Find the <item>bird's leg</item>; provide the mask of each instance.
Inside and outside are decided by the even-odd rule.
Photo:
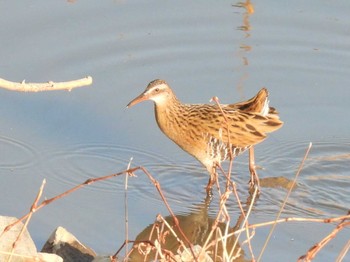
[[[212,193],[211,190],[212,187],[216,182],[217,175],[216,171],[216,167],[214,164],[210,169],[209,171],[210,175],[208,183],[206,187],[206,190],[207,194],[211,194]]]
[[[255,160],[254,153],[254,149],[252,145],[249,149],[249,167],[251,178],[249,183],[250,187],[250,188],[254,188],[254,186],[257,186],[259,191],[260,189],[260,183],[258,175],[256,171]]]

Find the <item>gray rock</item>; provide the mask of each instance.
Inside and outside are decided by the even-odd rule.
[[[17,242],[13,253],[11,261],[21,262],[28,261],[34,258],[37,254],[37,250],[35,245],[33,241],[30,236],[29,232],[25,229],[23,233]],[[10,255],[5,253],[10,253],[12,249],[13,244],[17,238],[20,232],[23,227],[23,223],[18,223],[8,231],[4,233],[0,240],[0,261],[7,261]],[[0,216],[0,235],[6,227],[6,226],[18,220],[17,218],[13,217]]]
[[[41,250],[41,252],[51,253],[56,254],[63,258],[64,262],[90,262],[96,257],[96,253],[91,249],[87,247],[78,241],[72,234],[62,227],[58,227],[52,234]]]
[[[63,262],[63,258],[55,254],[52,254],[39,252],[36,257],[40,259],[40,261],[51,262]]]

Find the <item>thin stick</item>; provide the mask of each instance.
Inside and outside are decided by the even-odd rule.
[[[0,88],[2,88],[7,89],[12,91],[29,92],[49,91],[58,90],[66,90],[70,91],[74,88],[91,85],[92,83],[92,79],[91,75],[81,79],[63,82],[57,82],[49,81],[45,83],[26,83],[24,79],[22,82],[14,82],[10,81],[0,78]]]
[[[300,218],[296,217],[284,218],[278,220],[262,223],[251,225],[250,228],[256,228],[274,224],[274,223],[291,222],[309,222],[328,223],[333,223],[342,220],[346,219],[350,219],[350,215],[345,215],[347,216],[342,216],[330,218],[321,219],[309,218]]]
[[[218,225],[220,217],[222,216],[227,220],[225,221],[229,221],[229,219],[227,219],[228,213],[226,208],[225,203],[228,198],[228,197],[231,192],[232,191],[228,190],[225,193],[220,196],[220,204],[219,206],[220,208],[212,226],[211,231],[210,231],[204,244],[201,252],[200,255],[201,256],[203,252],[212,246],[217,244],[219,242],[215,240],[214,240],[210,242],[211,238],[213,237],[213,233],[218,230]],[[220,239],[220,240],[223,244],[226,243],[229,234],[228,233],[226,229],[225,236],[221,238]]]
[[[237,235],[233,248],[231,249],[234,250],[235,250],[236,246],[238,243],[238,242],[241,232],[248,230],[248,225],[247,227],[248,222],[248,218],[251,212],[253,206],[255,202],[255,199],[257,195],[258,191],[258,187],[255,187],[251,202],[248,209],[246,216],[244,218],[243,222],[241,226],[241,229],[244,229]],[[247,235],[248,243],[250,247],[250,251],[251,249],[250,239],[249,235]],[[233,251],[231,251],[231,256]]]
[[[303,159],[296,173],[295,177],[291,186],[284,200],[276,218],[275,220],[276,222],[279,218],[284,209],[286,203],[295,185],[301,171],[303,167],[307,157],[311,149],[312,145],[312,143],[310,142]],[[277,224],[278,223],[274,223],[265,242],[263,247],[261,251],[257,260],[258,262],[260,261],[265,250],[270,239],[275,228]]]
[[[344,260],[343,259],[348,251],[350,247],[350,239],[345,245],[339,254],[336,260],[336,262],[340,262]]]
[[[337,222],[341,220],[348,219],[350,219],[350,215],[345,215],[347,216],[342,216],[338,217],[321,219],[304,218],[294,217],[284,218],[277,220],[261,223],[249,225],[248,228],[250,229],[254,229],[258,228],[263,227],[277,223],[277,224],[285,222],[308,222],[327,223],[332,223]],[[229,236],[238,234],[246,230],[244,229],[240,229],[230,234]]]
[[[126,242],[127,244],[129,240],[128,235],[128,177],[130,176],[126,175],[125,178],[124,196],[124,207],[125,225],[125,240]],[[127,167],[127,170],[129,170],[132,162],[133,158],[131,157]],[[127,257],[128,251],[128,244],[127,245],[126,243],[125,249],[125,257]]]
[[[232,149],[230,145],[230,137],[229,122],[227,117],[221,106],[217,97],[212,97],[212,101],[216,102],[223,116],[226,123],[226,128],[228,140],[229,154],[230,161],[228,173],[227,175],[223,172],[225,175],[227,179],[226,187],[226,191],[230,190],[229,189],[229,185],[231,184],[239,206],[245,221],[242,225],[246,227],[247,238],[249,249],[251,253],[254,260],[254,256],[252,250],[251,241],[250,243],[251,238],[249,234],[248,224],[247,219],[249,215],[247,217],[245,214],[238,195],[237,191],[236,184],[231,181],[231,175],[233,162],[233,158]],[[238,242],[239,237],[238,235],[235,242],[234,247],[231,251],[230,257],[231,256],[235,247]],[[255,199],[257,191],[255,190],[253,198]],[[257,177],[258,189],[260,188],[259,184],[259,180]],[[250,211],[252,207],[254,202],[253,200],[250,206]],[[251,166],[251,154],[249,154],[250,156],[249,163]],[[253,150],[253,146],[252,148],[249,150]],[[227,231],[225,235],[228,233]]]
[[[56,196],[46,200],[42,201],[39,205],[35,207],[35,211],[37,211],[43,207],[51,203],[52,202],[64,197],[77,190],[87,185],[89,185],[98,181],[105,180],[124,174],[132,175],[132,173],[136,170],[141,169],[141,167],[136,167],[131,169],[122,171],[118,173],[113,174],[101,177],[93,178],[91,178],[80,184]],[[18,219],[18,220],[11,224],[7,225],[3,231],[0,235],[0,240],[4,233],[6,232],[18,223],[29,217],[30,213],[29,213]]]
[[[209,244],[209,242],[218,226],[219,220],[222,214],[223,210],[221,203],[220,201],[220,208],[216,217],[214,221],[210,232],[209,233],[205,242],[203,245],[203,247],[201,253],[201,255],[203,251],[211,246],[211,244]]]
[[[179,224],[178,220],[173,212],[170,207],[163,193],[160,185],[158,181],[155,179],[153,177],[145,168],[141,166],[139,169],[141,169],[148,177],[151,181],[153,183],[167,208],[173,219],[175,225],[179,231],[181,235],[186,242],[188,244],[194,259],[197,261],[197,258],[193,250],[193,244],[192,244],[184,233]]]
[[[218,106],[224,118],[226,125],[226,129],[228,141],[227,143],[229,151],[229,155],[230,163],[229,171],[227,175],[229,179],[227,181],[226,186],[226,190],[228,189],[231,173],[232,164],[233,162],[233,158],[232,149],[230,145],[231,145],[230,140],[230,134],[229,123],[228,119],[219,102],[219,98],[215,96],[209,101],[214,101]]]
[[[229,122],[227,117],[221,106],[217,97],[214,97],[210,100],[215,102],[219,108],[226,124],[227,139],[228,149],[228,153],[230,161],[229,165],[229,169],[227,173],[222,169],[221,165],[218,165],[222,172],[226,178],[226,190],[224,194],[221,194],[220,190],[219,191],[220,197],[221,195],[220,209],[215,222],[207,240],[204,246],[208,245],[208,240],[211,238],[212,234],[217,227],[218,218],[219,218],[221,214],[224,215],[226,222],[226,229],[224,235],[228,235],[228,226],[230,222],[230,218],[227,211],[225,204],[231,191],[229,186],[231,185],[234,193],[236,197],[238,205],[240,209],[245,220],[247,219],[239,198],[237,190],[235,183],[231,181],[231,175],[233,163],[234,158],[232,153],[232,149],[230,145],[230,137]],[[228,238],[222,238],[221,242],[223,246],[226,246]],[[251,249],[249,231],[250,230],[246,229],[247,233],[247,238],[249,243],[250,251]],[[234,249],[238,242],[239,237],[237,237],[233,248],[231,251],[229,256],[231,256]],[[247,227],[249,223],[244,223],[243,226]],[[227,253],[222,255],[225,255],[227,259]],[[219,190],[220,188],[218,184]]]
[[[248,217],[249,215],[250,214],[246,215],[242,205],[237,191],[237,187],[235,182],[231,181],[229,177],[228,178],[225,172],[220,165],[220,168],[222,172],[226,177],[226,178],[229,182],[230,183],[235,196],[242,215],[245,221]],[[252,250],[251,241],[250,243],[251,238],[249,235],[248,225],[250,225],[248,223],[244,223],[242,227],[245,226],[245,228],[247,235],[247,239],[248,245],[250,250]],[[255,201],[256,195],[259,189],[256,189],[253,195],[254,196],[253,200],[254,199],[249,206],[249,209],[250,211]],[[234,254],[233,253],[238,242],[236,241],[239,239],[239,235],[236,239],[234,246],[230,253],[230,257],[234,256]],[[230,163],[230,167],[231,167],[232,159],[231,159]],[[251,252],[252,253],[252,257],[253,257],[253,253]]]
[[[234,181],[230,180],[231,188],[232,186],[232,191],[233,191],[237,201],[237,203],[243,216],[245,217],[246,216],[241,202],[238,195],[236,183]],[[219,167],[221,171],[224,175],[227,178],[225,179],[230,179],[222,168],[221,165]]]
[[[12,246],[11,253],[8,259],[8,262],[10,262],[14,253],[17,243],[22,235],[23,235],[24,231],[27,227],[30,220],[34,212],[36,212],[36,207],[39,200],[42,195],[43,190],[46,183],[46,182],[45,178],[42,182],[41,186],[33,203],[30,210],[29,215],[24,224],[22,228],[15,241],[13,242]]]
[[[343,220],[345,221],[340,222],[334,230],[328,235],[324,238],[318,243],[312,247],[308,250],[307,254],[306,254],[302,256],[298,259],[298,262],[304,261],[308,262],[314,259],[317,253],[327,244],[333,239],[334,239],[337,234],[346,227],[349,226],[350,226],[350,221],[349,221]]]
[[[226,222],[224,235],[227,235],[228,233],[230,222],[230,217],[226,206],[226,202],[232,192],[233,191],[228,190],[228,187],[226,187],[226,189],[225,193],[221,196],[220,201],[220,210],[222,210],[222,215],[224,219],[225,223]],[[228,238],[223,238],[221,242],[223,247],[227,247],[227,242]],[[224,251],[222,255],[227,258],[228,255],[226,251],[226,248],[223,248],[223,252]],[[216,231],[220,231],[219,228],[216,228]],[[218,243],[217,240],[216,243]]]
[[[221,228],[217,228],[215,232],[216,232],[214,241],[215,245],[214,260],[214,261],[218,261],[219,259],[217,258],[221,256],[218,253],[219,246],[219,242],[221,242],[223,254],[221,254],[222,259],[220,260],[225,261],[230,261],[227,252],[226,246],[227,238],[225,238],[226,234],[223,235],[223,234],[220,229]]]
[[[12,256],[17,258],[18,256],[18,261],[37,261],[38,259],[38,257],[34,255],[28,255],[13,253],[12,252],[0,251],[0,254],[5,255],[12,255]],[[16,259],[15,261],[17,261]]]
[[[165,220],[163,216],[160,215],[159,214],[157,218],[168,228],[168,229],[177,240],[179,243],[183,248],[185,250],[188,252],[188,251],[186,247],[183,242],[183,241],[180,240],[176,233],[166,220]]]
[[[128,243],[138,244],[142,244],[143,243],[149,245],[153,248],[156,249],[156,244],[151,241],[148,240],[136,241],[129,240]],[[111,260],[113,261],[117,261],[116,258],[116,257],[118,254],[123,248],[126,244],[127,244],[125,240],[124,243],[122,245],[112,257],[111,255]],[[164,253],[171,258],[175,257],[174,256],[171,252],[165,249],[161,249],[163,253]],[[175,259],[171,259],[174,261],[175,261]]]
[[[154,222],[151,230],[149,236],[148,240],[151,241],[152,239],[152,237],[155,231],[157,231],[157,227],[159,226],[158,215],[157,218],[155,222]],[[147,253],[144,258],[144,261],[148,261],[147,260],[148,253]]]

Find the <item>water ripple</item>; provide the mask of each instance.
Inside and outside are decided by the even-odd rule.
[[[298,187],[292,193],[287,203],[285,214],[296,216],[309,216],[313,217],[326,216],[342,215],[346,213],[348,209],[349,198],[348,189],[350,185],[349,170],[348,166],[350,155],[349,148],[349,141],[339,140],[331,142],[314,142],[311,150],[297,181]],[[291,141],[286,141],[273,148],[267,148],[266,155],[262,162],[279,171],[286,178],[293,180],[305,152],[308,143]],[[288,191],[279,189],[267,190],[263,190],[263,195],[264,199],[262,209],[272,214],[277,212],[287,192]],[[276,150],[280,153],[271,153]]]
[[[68,184],[74,186],[90,178],[103,176],[119,172],[126,169],[130,157],[133,157],[132,166],[144,166],[151,175],[158,181],[167,200],[175,212],[185,213],[200,204],[206,196],[204,188],[208,179],[207,171],[196,160],[177,163],[173,160],[152,152],[119,145],[93,144],[80,144],[67,149],[45,153],[46,173],[52,178],[63,184]],[[348,151],[349,143],[345,141],[330,143],[314,143],[313,147],[297,182],[297,187],[292,193],[288,200],[284,214],[292,216],[306,216],[310,217],[326,216],[345,213],[347,209],[347,204],[350,200],[347,192],[350,185],[348,166]],[[264,154],[260,154],[258,164],[264,168],[258,171],[261,179],[281,176],[291,181],[293,179],[307,147],[307,143],[291,141],[286,141],[282,143],[273,143],[262,147]],[[130,197],[135,201],[147,201],[154,207],[164,204],[159,194],[149,178],[141,171],[135,172],[136,176],[128,179],[128,189]],[[286,189],[278,186],[274,188],[262,188],[262,192],[255,210],[272,215],[277,213],[287,193]],[[245,156],[235,161],[232,177],[236,183],[242,202],[248,197],[247,191],[249,176]],[[124,190],[124,178],[118,177],[110,180],[96,183],[88,188],[98,192],[123,194]],[[228,203],[229,209],[233,212],[237,212],[236,199],[232,199]],[[219,204],[215,199],[211,205],[213,216]]]
[[[54,151],[49,151],[44,153],[43,170],[45,177],[49,177],[64,185],[76,186],[90,178],[100,177],[126,170],[130,157],[133,157],[132,163],[131,167],[142,166],[158,181],[166,198],[174,209],[175,211],[184,212],[202,202],[205,196],[205,192],[204,188],[208,180],[208,172],[196,161],[176,163],[175,161],[150,151],[141,150],[119,145],[93,144],[79,144],[72,147]],[[156,206],[163,203],[156,188],[146,174],[140,170],[135,172],[136,176],[128,178],[128,188],[129,196],[135,201],[141,200],[145,201],[149,200],[150,204]],[[97,191],[103,193],[114,193],[123,194],[125,179],[121,177],[120,177],[96,183],[88,187],[88,190]],[[193,194],[193,192],[198,192],[201,194]]]
[[[143,151],[139,150],[135,150],[129,147],[118,145],[96,144],[79,144],[67,149],[67,148],[51,152],[45,152],[45,172],[51,177],[65,184],[76,185],[90,178],[99,177],[119,172],[126,169],[131,158],[133,157],[132,166],[140,166],[155,162],[162,163],[171,163],[171,161],[162,156],[156,154],[152,152]],[[95,190],[109,191],[123,188],[124,187],[123,183],[114,183],[111,187],[111,182],[107,181],[106,183],[92,187]]]
[[[29,144],[15,139],[3,136],[0,136],[0,169],[11,169],[27,168],[31,166],[35,165],[38,159],[38,153],[36,148]]]

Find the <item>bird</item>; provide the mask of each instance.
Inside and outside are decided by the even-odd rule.
[[[210,176],[206,189],[207,193],[211,191],[212,186],[216,183],[217,175],[218,177],[217,169],[223,161],[232,159],[249,149],[249,154],[250,188],[257,186],[260,190],[259,178],[256,169],[254,155],[254,146],[267,138],[267,133],[273,132],[282,127],[283,123],[279,118],[278,111],[274,108],[269,106],[269,94],[267,88],[262,88],[255,96],[248,100],[232,104],[220,104],[219,102],[211,104],[189,104],[180,102],[171,88],[165,80],[157,79],[150,82],[144,91],[138,96],[129,102],[127,109],[145,100],[150,100],[154,102],[154,108],[156,121],[161,131],[178,146],[198,160],[207,170]]]

